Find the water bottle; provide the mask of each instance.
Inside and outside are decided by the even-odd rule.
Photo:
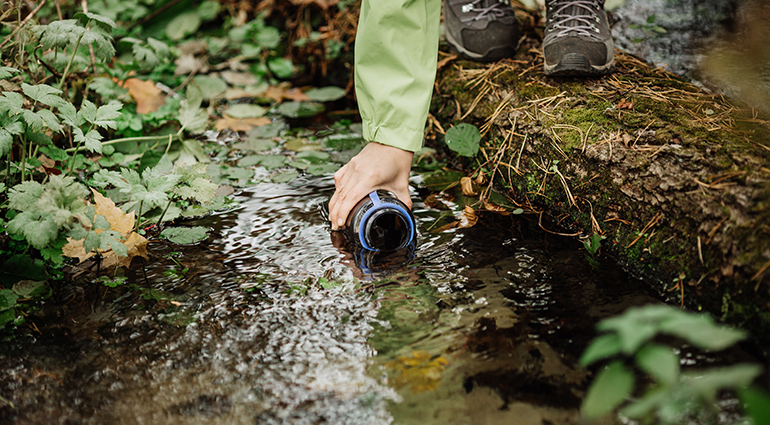
[[[348,217],[346,225],[346,235],[351,242],[360,244],[362,248],[371,251],[392,251],[404,248],[411,245],[415,241],[416,229],[414,217],[408,207],[398,199],[390,191],[378,190],[371,193],[357,204]]]

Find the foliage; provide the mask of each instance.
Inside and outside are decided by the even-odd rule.
[[[469,157],[473,157],[478,153],[480,140],[480,133],[477,127],[471,124],[461,123],[447,130],[445,137],[446,145],[453,151],[462,156]]]
[[[753,364],[740,364],[694,371],[681,371],[678,354],[671,347],[655,341],[657,336],[666,335],[680,338],[695,347],[705,350],[723,350],[746,338],[745,332],[716,324],[709,315],[688,313],[666,305],[652,305],[631,309],[619,316],[599,322],[598,329],[604,333],[593,341],[583,354],[580,362],[584,367],[608,359],[610,363],[602,368],[591,385],[582,405],[582,412],[586,417],[595,418],[606,415],[623,405],[620,414],[646,423],[654,421],[661,424],[683,424],[687,418],[698,417],[707,422],[713,421],[717,414],[715,404],[721,391],[737,389],[743,400],[756,407],[762,396],[748,386],[761,373],[761,367]],[[635,370],[648,376],[652,383],[640,396],[632,398],[636,384]],[[747,409],[749,416],[764,414]],[[760,416],[753,416],[758,424]]]

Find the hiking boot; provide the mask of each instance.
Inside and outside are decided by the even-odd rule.
[[[544,75],[557,77],[572,76],[595,76],[609,74],[614,68],[614,47],[604,7],[604,0],[546,0],[547,18],[543,42],[544,66]]]
[[[459,54],[468,59],[485,62],[497,60],[514,55],[518,38],[518,23],[514,12],[508,0],[444,0],[445,33],[447,41]]]

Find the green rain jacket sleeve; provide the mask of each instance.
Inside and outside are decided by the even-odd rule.
[[[411,151],[418,151],[422,146],[425,125],[432,95],[437,63],[441,0],[363,0],[355,44],[355,87],[365,140],[373,141]]]

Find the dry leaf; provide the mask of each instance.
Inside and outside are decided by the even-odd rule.
[[[463,195],[466,196],[474,196],[478,195],[478,192],[476,192],[473,186],[473,182],[471,178],[467,177],[462,177],[460,180]]]
[[[311,100],[307,95],[297,88],[290,88],[289,84],[285,83],[282,83],[276,86],[270,86],[263,94],[263,96],[273,100],[277,103],[279,103],[285,99],[299,102],[302,101],[309,101]]]
[[[134,78],[130,78],[123,82],[121,86],[127,89],[132,98],[136,101],[137,106],[136,109],[138,114],[146,114],[156,111],[165,104],[165,98],[160,90],[153,81],[145,81]]]
[[[202,67],[203,63],[201,59],[191,54],[187,54],[179,57],[175,62],[176,68],[174,74],[178,76],[181,75],[186,75],[196,70],[198,70]]]
[[[215,126],[218,131],[229,129],[233,131],[248,131],[256,127],[266,125],[271,123],[270,119],[266,117],[237,119],[227,116],[225,116],[216,122]]]
[[[506,208],[500,206],[491,202],[484,201],[484,209],[488,211],[496,212],[501,213],[505,213],[507,212]]]
[[[220,74],[221,78],[228,83],[235,86],[244,86],[255,85],[259,83],[258,79],[253,73],[249,72],[222,71]]]
[[[121,234],[125,240],[121,242],[126,246],[129,255],[124,257],[118,256],[113,250],[99,250],[102,257],[102,267],[108,268],[114,266],[128,266],[134,257],[139,256],[149,258],[146,247],[149,241],[132,230],[135,222],[134,212],[127,214],[118,208],[111,199],[105,197],[98,192],[92,189],[94,194],[95,214],[104,216],[110,224],[110,229]],[[78,240],[68,238],[68,242],[62,249],[64,255],[69,257],[78,258],[81,262],[96,254],[93,252],[86,252],[84,246],[84,239]],[[101,233],[103,229],[97,229],[96,233]]]
[[[459,227],[462,228],[469,228],[475,225],[478,221],[478,217],[476,213],[472,207],[466,205],[460,218],[460,222]]]
[[[627,101],[626,99],[622,99],[617,103],[616,108],[617,109],[629,109],[629,110],[633,109],[634,105],[633,101]]]

